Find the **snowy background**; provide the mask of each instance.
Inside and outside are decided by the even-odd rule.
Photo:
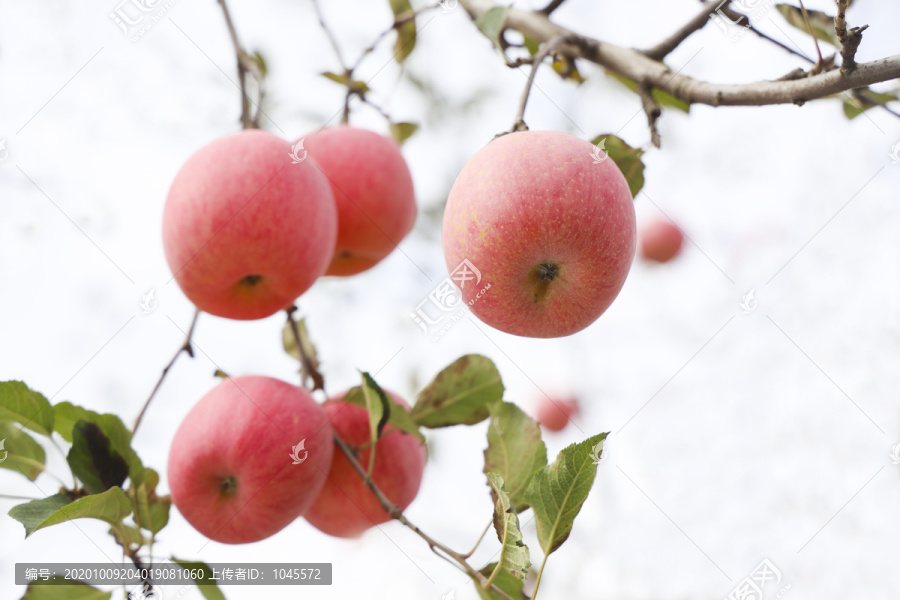
[[[416,229],[384,263],[355,278],[322,280],[299,301],[320,351],[330,391],[356,385],[356,368],[371,371],[382,385],[410,398],[442,368],[464,353],[482,353],[497,362],[510,400],[530,411],[545,394],[576,394],[583,412],[565,432],[545,435],[551,459],[563,446],[601,431],[611,431],[597,481],[567,543],[548,561],[541,598],[646,600],[721,599],[766,558],[783,574],[765,597],[895,599],[900,582],[900,468],[889,455],[900,439],[900,168],[888,155],[900,138],[900,120],[877,108],[848,123],[838,101],[766,108],[692,108],[690,115],[667,111],[659,124],[664,146],[645,155],[647,186],[635,201],[640,225],[668,214],[690,237],[682,256],[667,266],[635,264],[619,299],[595,325],[571,337],[552,340],[515,339],[474,320],[462,321],[434,344],[407,315],[446,274],[439,240],[440,206],[465,159],[511,124],[527,71],[506,68],[460,8],[420,17],[418,43],[406,67],[440,102],[424,98],[391,60],[391,35],[358,73],[394,118],[423,124],[403,148],[414,177],[420,211]],[[20,378],[55,402],[68,400],[133,421],[165,364],[182,342],[193,312],[165,264],[160,236],[162,208],[169,184],[183,161],[204,143],[239,128],[235,60],[221,12],[214,0],[180,0],[135,43],[108,18],[118,0],[84,2],[0,0],[0,133],[9,154],[0,165],[0,380]],[[304,598],[476,598],[468,579],[401,526],[389,523],[354,541],[331,539],[299,520],[272,538],[246,547],[210,543],[173,511],[155,553],[211,562],[332,562],[334,585],[302,588]],[[316,74],[339,69],[307,1],[231,2],[231,9],[243,46],[264,53],[269,69],[266,128],[291,140],[336,119],[343,100],[341,88]],[[281,315],[253,323],[202,316],[195,334],[196,359],[181,358],[161,389],[133,443],[145,464],[164,471],[173,430],[193,403],[214,385],[214,369],[294,379],[296,364],[280,350]],[[491,507],[482,471],[486,424],[434,431],[422,490],[407,515],[451,548],[469,549],[489,520]],[[637,147],[649,144],[639,99],[585,63],[581,88],[542,69],[525,117],[531,128],[565,130],[586,139],[613,131]],[[25,542],[21,525],[4,514],[15,502],[0,499],[0,598],[20,598],[12,576],[14,562],[105,562],[122,558],[101,522],[82,520],[39,531]],[[624,3],[569,0],[554,16],[560,23],[598,38],[638,48],[653,45],[695,13],[694,0],[634,0]],[[737,43],[710,26],[666,59],[672,68],[709,81],[742,82],[776,78],[805,63],[747,33]],[[349,62],[392,22],[386,2],[330,0],[322,6]],[[849,11],[850,24],[870,23],[858,59],[869,60],[900,53],[900,4],[861,0]],[[772,13],[759,18],[759,28],[814,57],[809,39]],[[51,495],[58,484],[44,475],[35,484],[2,470],[0,494]],[[227,598],[295,597],[295,588],[223,587]],[[350,122],[386,132],[384,120],[363,106]],[[472,560],[478,566],[489,561],[499,545],[490,535]],[[143,315],[139,299],[153,288],[159,308]],[[745,315],[739,302],[751,288],[759,305]],[[531,523],[525,527],[534,563],[540,559]],[[67,474],[63,460],[51,453],[51,470]],[[808,7],[833,11],[833,2],[809,0]],[[182,598],[201,597],[190,587]]]

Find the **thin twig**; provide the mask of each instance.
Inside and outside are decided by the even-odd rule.
[[[321,390],[325,393],[324,378],[321,372],[317,369],[313,360],[307,353],[296,322],[293,318],[293,313],[298,310],[296,305],[293,305],[286,309],[287,319],[293,334],[300,358],[301,363],[302,377],[304,385],[312,391]],[[308,380],[312,381],[313,386],[309,388]]]
[[[531,70],[521,97],[515,120],[510,132],[527,131],[528,128],[524,121],[524,114],[531,90],[533,86],[536,73],[543,61],[554,51],[560,46],[568,42],[570,37],[568,34],[561,34],[547,41],[535,55],[533,61]]]
[[[253,120],[250,114],[250,102],[248,94],[247,96],[246,83],[247,70],[242,57],[243,51],[238,40],[237,34],[225,0],[218,0],[223,12],[236,55],[239,83],[241,95],[241,124],[244,129],[253,128]]]
[[[23,500],[32,501],[39,500],[39,498],[24,496],[5,494],[0,494],[0,499],[17,500]]]
[[[823,65],[823,58],[818,40],[812,27],[808,13],[803,3],[803,0],[799,0],[800,7],[808,32],[813,39],[818,58],[818,65]]]
[[[467,559],[472,556],[479,546],[483,540],[485,536],[492,526],[494,522],[490,521],[485,528],[477,540],[473,548],[467,553],[461,555]]]
[[[547,6],[537,12],[546,16],[548,16],[563,4],[565,0],[551,0]]]
[[[855,54],[862,40],[862,32],[868,28],[868,25],[852,28],[848,33],[845,13],[849,4],[849,0],[837,0],[837,4],[838,10],[834,20],[836,34],[841,44],[841,48],[842,64],[840,69],[842,73],[847,74],[853,71],[856,67]]]
[[[652,87],[646,84],[638,84],[638,92],[642,102],[643,109],[647,116],[649,126],[651,135],[651,142],[656,148],[660,148],[661,144],[660,136],[656,124],[658,119],[662,113],[661,107],[652,94]]]
[[[453,550],[442,543],[434,539],[407,519],[400,508],[394,504],[384,494],[367,474],[364,468],[359,462],[351,447],[335,432],[334,437],[335,444],[348,460],[353,468],[363,480],[365,484],[376,497],[384,510],[394,519],[413,531],[428,544],[432,551],[438,550],[458,564],[471,578],[484,587],[488,579],[467,562],[467,556]],[[494,584],[490,584],[489,589],[503,600],[514,600]]]
[[[432,551],[446,559],[451,559],[468,575],[480,585],[485,586],[487,578],[466,562],[468,556],[457,552],[431,537],[406,518],[402,510],[391,501],[378,487],[360,463],[354,449],[334,431],[333,438],[336,446],[341,451],[353,468],[362,479],[367,488],[371,491],[389,516],[414,532],[427,543]],[[288,317],[292,325],[291,329],[297,346],[300,350],[300,356],[304,357],[303,344],[298,329],[291,315],[296,306],[288,310]],[[489,588],[502,600],[514,600],[492,583]]]
[[[318,2],[318,0],[312,0],[312,4],[321,28],[325,34],[332,49],[337,59],[347,83],[347,91],[341,119],[341,123],[346,124],[349,122],[349,105],[352,94],[350,83],[352,76],[353,68],[348,69],[343,57],[335,36],[331,30],[326,24]]]
[[[694,17],[678,30],[669,37],[653,47],[643,51],[646,56],[655,60],[661,60],[677,48],[683,42],[694,33],[700,30],[710,21],[710,17],[722,4],[721,0],[711,0],[704,3],[698,13]],[[721,7],[723,11],[728,7]]]
[[[134,436],[150,404],[163,382],[166,376],[182,352],[187,353],[192,359],[194,355],[191,343],[192,336],[200,313],[199,309],[196,309],[184,342],[163,370],[161,375],[146,401],[138,416],[132,429],[132,436]]]

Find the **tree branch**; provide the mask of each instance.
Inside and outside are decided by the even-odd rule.
[[[439,550],[447,557],[451,559],[456,563],[474,580],[483,587],[487,584],[488,579],[467,562],[468,556],[455,551],[428,535],[405,517],[401,509],[392,503],[377,486],[365,469],[359,462],[353,450],[336,432],[334,438],[335,444],[348,460],[353,468],[376,497],[384,510],[394,519],[410,529],[426,542],[433,551]],[[488,588],[502,600],[514,600],[494,584],[490,584]]]
[[[862,32],[869,27],[867,26],[852,28],[848,33],[845,15],[850,0],[837,0],[838,11],[834,21],[836,34],[841,44],[841,48],[842,64],[840,69],[842,73],[848,74],[856,68],[855,55],[858,48],[862,40]]]
[[[223,12],[235,52],[237,62],[238,74],[241,96],[241,123],[243,129],[259,128],[260,116],[262,112],[261,105],[264,94],[263,77],[256,60],[245,51],[241,46],[225,0],[218,0]],[[257,83],[259,104],[255,104],[250,100],[246,87],[246,81],[248,74],[252,74]],[[251,116],[250,104],[256,107],[256,116]]]
[[[565,0],[551,0],[544,8],[538,11],[541,14],[548,16],[563,4]]]
[[[200,312],[198,308],[195,312],[184,343],[176,352],[170,361],[163,370],[161,375],[146,401],[138,416],[132,429],[132,436],[134,436],[152,400],[155,396],[169,371],[183,351],[191,357],[194,357],[191,340]]]
[[[667,66],[647,56],[638,50],[618,46],[576,34],[553,23],[544,16],[534,12],[511,9],[507,14],[505,26],[527,34],[539,42],[545,42],[563,34],[571,35],[572,42],[559,49],[573,57],[583,58],[635,81],[664,91],[690,104],[704,104],[712,106],[757,106],[779,104],[800,104],[849,90],[900,77],[900,55],[893,56],[857,65],[851,73],[845,74],[835,69],[801,79],[789,81],[765,81],[743,84],[720,84],[704,82],[670,70]],[[498,5],[492,0],[458,0],[472,18],[477,18]]]
[[[645,84],[638,84],[638,90],[644,111],[646,113],[651,134],[651,142],[656,148],[660,148],[661,144],[660,136],[656,127],[656,123],[662,112],[661,107],[652,95],[652,88]]]
[[[362,479],[367,488],[372,492],[387,514],[414,532],[428,544],[430,549],[440,556],[454,562],[475,581],[484,588],[488,579],[467,562],[468,556],[455,551],[434,539],[406,518],[401,509],[397,506],[380,490],[366,470],[360,463],[354,449],[335,432],[333,438],[336,446],[344,455],[353,468]],[[297,346],[300,350],[301,357],[305,356],[303,348],[303,342],[291,314],[297,307],[288,308],[288,317],[292,325],[291,329]],[[488,588],[503,600],[514,600],[495,585],[491,584]]]
[[[720,8],[721,0],[711,0],[704,3],[700,11],[688,22],[668,38],[653,47],[648,49],[643,52],[646,56],[654,60],[661,60],[674,50],[684,41],[694,33],[704,27],[709,21],[712,14]],[[727,4],[721,8],[724,10],[728,8]]]

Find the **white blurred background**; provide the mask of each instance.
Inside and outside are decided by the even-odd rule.
[[[666,600],[723,598],[766,557],[783,577],[765,598],[785,597],[895,599],[900,585],[900,468],[889,455],[900,439],[900,168],[888,155],[900,138],[900,120],[877,108],[848,122],[837,100],[768,108],[692,108],[690,115],[667,110],[659,124],[664,147],[645,154],[647,185],[635,201],[640,226],[668,214],[691,238],[677,261],[660,267],[636,262],[618,301],[597,323],[573,337],[551,340],[516,339],[472,319],[455,325],[437,344],[425,337],[407,315],[446,274],[440,243],[440,210],[452,181],[470,155],[511,124],[527,72],[508,69],[460,8],[421,16],[417,46],[403,74],[391,58],[391,34],[358,73],[394,118],[423,125],[403,148],[414,177],[420,211],[416,229],[386,261],[359,277],[323,280],[298,301],[322,357],[330,391],[356,385],[359,368],[407,398],[462,353],[482,353],[497,362],[510,400],[531,411],[544,394],[576,394],[583,413],[562,433],[544,435],[551,459],[561,447],[601,431],[611,432],[595,485],[567,543],[549,559],[540,598]],[[179,0],[137,43],[128,39],[109,17],[118,0],[87,2],[0,0],[0,132],[9,154],[0,167],[0,380],[20,379],[55,402],[67,400],[133,421],[165,365],[180,345],[194,310],[171,279],[161,248],[161,213],[168,186],[182,162],[200,146],[240,127],[235,58],[219,6],[212,0]],[[464,575],[431,553],[416,535],[391,522],[354,541],[331,539],[299,520],[269,540],[241,547],[211,543],[191,528],[174,508],[155,554],[211,562],[332,562],[334,585],[301,588],[222,587],[227,599],[266,597],[441,599],[478,597]],[[291,140],[338,118],[343,90],[317,73],[339,69],[307,0],[231,1],[231,9],[242,44],[265,55],[269,69],[266,128]],[[164,472],[171,437],[185,413],[214,383],[214,369],[295,379],[297,364],[280,349],[281,314],[259,322],[238,322],[202,315],[195,334],[196,358],[181,357],[147,414],[133,444],[146,465]],[[431,459],[409,519],[460,551],[471,547],[491,516],[482,468],[486,425],[430,432]],[[564,130],[586,139],[613,131],[635,146],[648,146],[649,134],[639,100],[590,64],[578,64],[588,81],[579,87],[542,68],[525,117],[531,128]],[[14,562],[103,562],[122,559],[103,523],[85,520],[41,530],[25,541],[22,526],[4,514],[15,502],[0,499],[0,598],[19,598],[25,591],[12,583]],[[645,48],[659,41],[696,12],[694,0],[569,1],[553,17],[563,25],[610,42]],[[733,83],[776,78],[805,63],[748,33],[735,43],[710,26],[666,59],[672,69],[706,80]],[[332,0],[322,6],[349,62],[393,21],[387,2]],[[848,13],[852,25],[870,23],[858,56],[863,61],[900,53],[900,4],[859,0]],[[759,28],[814,57],[812,42],[773,13],[759,20]],[[54,494],[57,483],[43,475],[35,484],[2,470],[0,494]],[[387,132],[383,118],[362,106],[350,122]],[[490,560],[499,544],[490,536],[471,560],[479,567]],[[741,297],[753,288],[759,307],[747,315],[740,310]],[[143,315],[139,300],[153,288],[159,308]],[[422,96],[406,75],[432,88],[434,100]],[[829,0],[808,0],[807,8],[834,11]],[[67,474],[63,460],[51,453],[51,470]],[[539,565],[533,523],[525,531]],[[517,6],[537,9],[542,2],[523,0]],[[182,598],[201,597],[193,587]]]

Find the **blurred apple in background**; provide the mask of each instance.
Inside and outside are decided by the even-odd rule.
[[[561,431],[570,423],[571,419],[579,414],[580,410],[578,399],[574,397],[562,398],[550,397],[544,396],[538,403],[536,414],[536,419],[542,427],[550,431],[557,432]]]
[[[647,261],[665,263],[673,259],[680,253],[684,239],[682,231],[669,220],[659,220],[642,229],[640,236],[640,256]]]

